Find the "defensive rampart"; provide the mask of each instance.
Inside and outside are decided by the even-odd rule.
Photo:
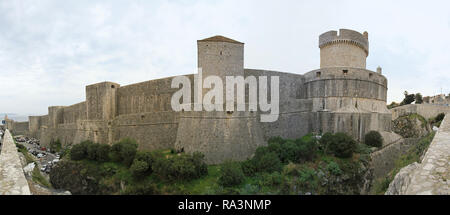
[[[441,105],[427,104],[408,104],[410,105],[405,105],[394,108],[391,109],[392,115],[392,119],[394,120],[401,116],[406,115],[413,113],[416,113],[428,119],[432,117],[436,117],[439,113],[450,113],[450,106]]]
[[[396,195],[400,194],[413,195],[450,195],[450,188],[449,184],[450,178],[450,117],[448,114],[441,124],[422,160],[421,163],[414,163],[400,170],[391,183],[386,193],[388,195]]]
[[[1,152],[0,153],[0,195],[31,195],[28,183],[25,177],[20,160],[17,149],[11,134],[10,134],[9,130],[6,130],[4,135]]]
[[[48,108],[48,116],[33,116],[29,118],[29,134],[39,138],[43,146],[58,138],[64,145],[75,144],[88,139],[96,142],[111,144],[125,137],[136,139],[140,149],[150,150],[172,148],[190,153],[196,151],[204,152],[208,163],[218,163],[228,160],[242,160],[250,157],[258,146],[266,144],[267,139],[274,136],[293,139],[298,138],[310,132],[346,132],[360,141],[369,130],[390,132],[391,114],[386,108],[387,79],[379,72],[375,72],[365,69],[365,59],[368,53],[368,35],[349,30],[342,29],[339,36],[336,32],[329,32],[320,36],[319,45],[326,66],[303,75],[273,71],[250,69],[244,69],[244,43],[220,36],[213,37],[197,41],[198,55],[198,67],[202,69],[202,82],[209,76],[214,75],[225,81],[225,76],[254,76],[258,81],[260,76],[267,76],[269,96],[272,88],[270,81],[273,76],[279,77],[279,108],[278,119],[274,122],[261,122],[261,115],[268,113],[247,109],[243,111],[186,111],[176,112],[172,110],[171,101],[172,95],[180,89],[171,88],[172,77],[142,82],[125,86],[110,82],[104,82],[86,86],[86,101],[70,106],[53,106]],[[186,75],[191,82],[191,97],[189,103],[193,106],[195,94],[193,73]],[[245,103],[249,103],[249,86],[245,85]],[[341,53],[345,58],[336,57],[336,53]],[[204,88],[202,96],[209,90]],[[353,54],[357,55],[354,60]]]

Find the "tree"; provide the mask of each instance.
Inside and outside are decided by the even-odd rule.
[[[365,144],[374,147],[381,147],[383,142],[383,139],[381,135],[378,131],[369,131],[365,136]]]
[[[404,99],[400,104],[401,105],[405,105],[410,104],[415,101],[415,94],[408,94],[408,93],[406,90],[404,93],[405,98]]]
[[[122,162],[124,165],[129,166],[132,164],[136,154],[138,146],[135,140],[127,138],[123,139],[119,142],[114,144],[111,148],[112,156],[113,161],[118,162]]]
[[[423,98],[421,94],[420,93],[416,93],[418,94],[415,94],[415,100],[416,102],[414,103],[418,104],[422,104],[423,102]]]
[[[81,160],[86,158],[87,156],[87,149],[89,145],[94,144],[90,141],[84,141],[79,144],[74,145],[71,150],[70,153],[71,159],[74,160]]]
[[[96,159],[97,161],[104,162],[108,161],[109,159],[110,146],[107,144],[99,144],[98,148],[97,146]]]
[[[321,139],[321,144],[325,145],[325,152],[334,154],[336,157],[343,158],[348,158],[352,156],[354,151],[356,150],[356,141],[350,136],[344,133],[340,132],[334,134],[328,133],[324,134]]]

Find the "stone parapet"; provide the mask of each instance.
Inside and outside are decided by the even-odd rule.
[[[30,189],[24,174],[18,153],[18,152],[11,134],[10,134],[9,130],[6,130],[4,136],[0,158],[0,195],[31,195]]]

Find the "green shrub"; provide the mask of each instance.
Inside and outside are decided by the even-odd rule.
[[[127,187],[124,192],[121,193],[124,195],[154,195],[159,194],[159,190],[158,190],[156,185],[155,184],[143,183],[145,184],[141,184],[130,186]]]
[[[277,154],[277,155],[281,155],[283,151],[283,149],[282,144],[275,142],[271,142],[273,143],[269,143],[267,147],[261,147],[259,148],[264,148],[266,149],[261,149],[261,151],[259,153],[273,152]]]
[[[156,157],[152,164],[151,168],[154,174],[160,178],[163,179],[169,180],[169,178],[172,173],[171,174],[172,168],[172,164],[171,160],[167,159],[163,157]]]
[[[300,175],[298,179],[299,186],[304,189],[311,190],[313,190],[317,188],[318,186],[318,182],[316,179],[317,172],[314,169],[310,168],[304,168],[300,173]]]
[[[262,187],[263,186],[277,186],[282,184],[283,182],[283,176],[277,171],[270,174],[263,174],[261,182]]]
[[[381,147],[383,142],[383,138],[379,132],[377,131],[369,131],[365,136],[365,144],[374,147]]]
[[[243,163],[242,167],[245,174],[250,176],[253,175],[258,172],[265,172],[270,173],[276,171],[280,171],[282,168],[282,164],[277,154],[273,152],[268,152],[266,153],[255,153],[255,156],[251,159],[244,162]],[[265,151],[263,150],[259,150],[259,152]],[[267,148],[265,147],[259,147],[262,148]]]
[[[341,175],[342,171],[337,163],[333,161],[329,162],[326,168],[331,174],[336,175]]]
[[[51,152],[53,153],[58,152],[60,151],[62,147],[61,142],[58,138],[55,142],[53,139],[50,142],[50,147],[49,147]]]
[[[102,162],[110,161],[109,160],[109,154],[111,147],[107,144],[99,144],[97,148],[96,156],[96,160]]]
[[[88,146],[94,144],[90,141],[84,141],[79,144],[74,145],[71,149],[70,152],[70,156],[72,160],[81,160],[87,158],[87,150]]]
[[[152,166],[155,159],[156,159],[156,155],[150,152],[143,152],[139,151],[139,153],[138,151],[135,157],[135,160],[137,160],[145,162],[149,167],[146,172],[146,174],[151,174],[152,172]]]
[[[254,163],[253,159],[249,159],[241,163],[241,167],[243,171],[244,174],[248,176],[252,176],[256,174],[258,170],[257,171],[257,167]]]
[[[281,152],[279,155],[280,160],[284,163],[288,163],[289,161],[293,162],[297,162],[298,158],[297,156],[298,152],[298,145],[294,142],[291,140],[288,141],[281,145]]]
[[[286,140],[278,136],[274,137],[269,138],[268,142],[269,146],[271,143],[281,144],[283,144],[287,141]]]
[[[186,181],[194,179],[199,178],[207,174],[207,166],[204,160],[204,155],[200,153],[195,153],[191,155],[187,154],[183,154],[167,158],[160,156],[155,157],[152,165],[152,169],[155,175],[156,175],[162,179],[170,181],[175,181],[184,180]]]
[[[219,184],[226,187],[231,186],[239,185],[240,184],[244,181],[245,177],[241,167],[239,163],[233,162],[227,162],[222,165],[221,170],[221,174],[218,180]]]
[[[87,147],[87,158],[90,160],[97,160],[97,153],[99,146],[99,144],[95,143],[91,144],[90,143]]]
[[[444,119],[445,115],[445,113],[441,113],[437,115],[434,120],[436,122],[442,121]]]
[[[196,178],[200,178],[200,177],[208,174],[208,167],[204,160],[205,155],[199,152],[194,152],[189,158],[190,160],[193,164],[195,168],[195,176]]]
[[[272,152],[268,153],[263,156],[259,157],[258,156],[255,160],[256,165],[257,163],[257,168],[258,172],[266,172],[270,173],[276,171],[280,171],[282,168],[282,164],[280,160],[276,154]]]
[[[283,169],[283,174],[286,175],[294,176],[298,176],[300,172],[298,166],[295,164],[291,162],[290,163],[284,166]]]
[[[294,162],[298,163],[311,160],[314,158],[317,147],[315,142],[315,138],[310,134],[296,140],[283,139],[279,137],[273,137],[269,139],[268,147],[261,147],[257,148],[254,158],[259,158],[268,153],[275,153],[279,158],[282,163]],[[247,172],[253,168],[247,168],[251,166],[250,163],[246,163],[244,168],[246,169],[245,172]]]
[[[321,140],[321,144],[325,145],[325,152],[334,154],[337,157],[342,158],[346,158],[351,157],[356,149],[357,144],[355,140],[350,136],[344,133],[339,132],[335,134],[330,134],[328,133],[322,136]]]
[[[316,142],[315,139],[305,136],[300,139],[296,141],[297,145],[295,162],[299,163],[313,160],[316,154],[317,148]]]
[[[328,132],[324,134],[323,134],[319,141],[319,146],[322,150],[323,152],[328,153],[328,144],[333,141],[334,136],[335,135],[329,132]]]
[[[137,152],[137,148],[138,146],[135,140],[133,140],[129,138],[126,138],[112,145],[111,150],[111,154],[113,161],[120,162],[122,162],[124,165],[129,166],[131,165],[134,159]]]
[[[111,176],[115,175],[118,171],[118,169],[117,164],[113,163],[103,163],[103,164],[100,169],[101,173],[100,174],[104,176]]]
[[[135,159],[133,162],[133,163],[130,168],[130,170],[132,174],[135,178],[141,178],[145,176],[149,168],[149,164],[146,162],[141,160]]]

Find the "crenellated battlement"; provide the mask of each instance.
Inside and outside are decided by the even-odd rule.
[[[222,36],[215,36],[197,41],[197,61],[202,73],[185,75],[195,85],[194,77],[202,78],[200,84],[209,76],[215,76],[226,82],[227,76],[242,77],[268,78],[275,76],[279,78],[279,93],[278,108],[278,119],[274,122],[260,122],[261,115],[268,112],[263,110],[227,111],[175,111],[172,107],[172,97],[179,89],[172,87],[173,76],[124,86],[110,82],[102,82],[86,86],[86,100],[74,105],[49,107],[48,115],[39,117],[30,117],[29,131],[32,136],[39,137],[43,146],[48,146],[51,140],[59,139],[63,145],[77,144],[85,140],[111,144],[124,138],[135,138],[141,150],[158,150],[171,148],[188,153],[201,152],[205,155],[206,163],[215,164],[229,160],[244,160],[252,156],[257,148],[267,143],[268,138],[276,136],[295,140],[310,132],[346,132],[360,141],[369,130],[385,131],[389,133],[392,114],[386,108],[387,79],[381,74],[366,69],[366,60],[368,53],[368,34],[345,29],[338,31],[330,31],[320,35],[319,41],[321,62],[320,69],[309,72],[304,75],[259,69],[244,69],[244,43]],[[198,94],[205,95],[211,91],[204,89],[197,92],[193,86],[190,90],[191,95],[183,100]],[[244,94],[245,102],[249,102],[250,87],[245,86]],[[224,102],[234,102],[237,96]],[[276,85],[269,84],[268,90]]]
[[[319,36],[319,48],[321,48],[328,45],[340,43],[348,43],[354,45],[355,45],[361,48],[366,52],[366,57],[369,53],[369,50],[368,33],[364,31],[364,34],[359,33],[359,32],[347,29],[339,29],[339,35],[337,31],[329,31],[324,33]]]

